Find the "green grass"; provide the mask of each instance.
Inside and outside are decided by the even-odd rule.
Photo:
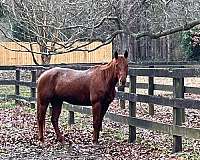
[[[183,153],[179,153],[178,152],[177,157],[181,158],[185,160],[200,160],[200,156],[199,152],[181,152]]]
[[[0,94],[4,94],[7,95],[11,94],[15,94],[15,86],[13,85],[0,85]]]
[[[24,86],[20,86],[20,95],[27,97],[30,97],[31,96],[31,92],[29,87]]]
[[[0,103],[0,108],[2,109],[15,108],[16,105],[14,100],[1,100]]]
[[[15,93],[15,86],[13,85],[0,85],[0,94],[5,95],[14,95]],[[30,97],[31,96],[31,92],[29,87],[24,86],[20,86],[20,94],[21,96]]]
[[[9,95],[15,95],[15,86],[13,85],[0,85],[0,108],[12,108],[16,106],[15,104],[15,100],[11,99],[6,99],[6,96]],[[20,95],[25,97],[29,97],[31,96],[30,89],[29,87],[24,86],[20,86]]]
[[[115,131],[114,138],[117,140],[122,141],[128,138],[127,134],[125,134],[125,132],[121,129],[119,129]]]

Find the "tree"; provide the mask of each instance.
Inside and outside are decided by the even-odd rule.
[[[43,64],[48,63],[52,54],[59,54],[69,52],[76,50],[84,51],[83,47],[95,41],[103,41],[105,37],[107,37],[105,30],[101,33],[105,32],[105,34],[100,34],[102,28],[102,24],[108,19],[114,19],[107,16],[107,11],[109,10],[105,6],[109,7],[108,2],[102,1],[95,1],[91,0],[87,1],[80,0],[72,1],[74,2],[60,0],[56,1],[50,0],[51,1],[43,0],[44,1],[37,0],[33,1],[29,0],[9,0],[11,1],[3,5],[6,7],[9,13],[8,16],[12,32],[12,37],[3,33],[13,41],[17,42],[22,41],[29,41],[31,46],[34,40],[39,44],[40,48],[40,53],[31,50],[34,59],[34,54],[40,54],[42,55]],[[85,44],[81,44],[77,46],[77,41],[85,41]],[[110,26],[105,24],[104,28],[109,31]],[[26,48],[28,53],[31,49]],[[65,49],[63,52],[63,48]]]
[[[9,0],[5,2],[1,1],[1,2],[8,12],[7,16],[12,30],[13,36],[8,35],[4,33],[7,37],[16,42],[23,41],[29,41],[31,47],[34,41],[39,44],[40,48],[39,52],[26,48],[27,52],[31,52],[34,59],[34,54],[41,54],[43,62],[43,64],[50,62],[51,55],[57,54],[61,54],[77,50],[78,51],[93,51],[83,47],[95,41],[100,41],[103,43],[95,49],[110,43],[117,39],[118,42],[119,50],[131,49],[130,48],[133,39],[140,39],[144,37],[148,37],[151,39],[157,39],[157,38],[190,29],[200,24],[199,13],[200,2],[197,0],[179,1],[165,0],[138,0],[134,1],[128,0],[76,0],[59,0],[55,1],[51,0]],[[76,43],[81,41],[86,43]]]

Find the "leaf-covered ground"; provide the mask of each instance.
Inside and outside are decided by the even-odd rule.
[[[101,132],[100,141],[100,145],[94,145],[91,143],[92,131],[92,118],[89,116],[76,113],[75,116],[76,125],[69,126],[67,123],[68,112],[64,109],[60,118],[60,126],[65,136],[66,144],[62,145],[58,142],[56,140],[52,126],[50,123],[50,118],[47,113],[46,119],[47,125],[45,135],[45,143],[43,144],[39,143],[37,139],[37,127],[35,115],[35,110],[25,105],[21,105],[15,106],[14,102],[1,101],[0,106],[0,159],[81,159],[91,160],[102,159],[153,159],[200,159],[200,140],[184,139],[183,146],[184,152],[177,154],[172,154],[171,147],[172,149],[172,137],[147,130],[137,129],[137,140],[135,144],[131,144],[127,142],[128,136],[128,126],[112,122],[108,119],[105,119],[103,125],[103,132]],[[162,120],[168,122],[171,116],[170,112],[170,108],[161,108],[156,114],[156,118],[152,118],[156,121]],[[121,112],[126,114],[127,110],[120,110],[116,101],[110,106],[110,111]],[[144,104],[143,108],[139,103],[138,106],[138,115],[143,116],[147,108]],[[188,112],[191,119],[196,117],[200,120],[199,111],[193,111],[195,114],[191,117],[192,112]],[[199,127],[199,120],[196,125]]]
[[[58,142],[56,140],[53,128],[50,122],[50,118],[47,113],[46,120],[45,144],[39,143],[37,139],[37,128],[35,114],[36,111],[25,105],[15,105],[14,101],[0,101],[0,159],[72,159],[89,160],[114,159],[119,160],[123,159],[138,160],[154,159],[165,160],[169,159],[174,160],[180,160],[187,159],[200,160],[200,140],[198,140],[183,138],[183,153],[172,154],[172,136],[167,135],[143,129],[137,128],[137,140],[135,144],[128,143],[128,126],[113,122],[108,119],[104,119],[103,126],[103,132],[101,132],[99,145],[94,145],[91,143],[92,131],[92,120],[91,116],[75,113],[75,121],[77,123],[71,126],[67,125],[68,112],[64,108],[60,118],[60,124],[62,131],[65,136],[66,144],[62,145]],[[137,117],[149,120],[171,124],[172,122],[172,107],[160,106],[155,105],[155,114],[153,117],[148,114],[148,104],[137,103]],[[200,128],[200,110],[186,110],[186,121],[185,126],[190,127]],[[126,109],[120,109],[116,100],[110,105],[109,111],[119,114],[128,115],[128,103],[126,103]],[[187,78],[184,85],[196,87],[200,86],[200,78]],[[14,86],[0,86],[0,94],[9,94],[14,93]],[[172,85],[172,79],[168,78],[155,78],[155,83],[162,84]],[[0,78],[14,79],[15,74],[10,72],[6,73],[0,73]],[[155,91],[155,95],[166,96],[172,96],[171,92]],[[197,95],[185,94],[185,98],[190,98],[199,100],[200,96]],[[21,87],[20,90],[21,94],[25,95],[29,94],[29,89]],[[148,82],[147,78],[138,77],[137,82]],[[30,78],[30,73],[28,76],[22,73],[22,79],[26,80]],[[147,94],[147,90],[137,90],[137,93],[143,94]]]

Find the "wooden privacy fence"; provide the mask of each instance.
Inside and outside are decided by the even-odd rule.
[[[171,135],[173,135],[173,152],[177,152],[182,150],[182,136],[191,138],[200,139],[200,128],[189,128],[182,125],[185,120],[184,109],[200,109],[200,101],[191,99],[184,99],[184,93],[200,94],[200,88],[194,87],[188,87],[184,86],[184,77],[200,77],[200,68],[137,68],[129,67],[129,72],[130,82],[128,83],[129,89],[129,93],[121,91],[118,91],[116,97],[121,100],[129,100],[129,116],[119,115],[109,112],[106,113],[106,117],[107,117],[114,121],[129,125],[129,142],[136,142],[136,127],[142,128],[159,132]],[[27,66],[1,66],[0,70],[10,70],[15,71],[15,79],[11,80],[0,80],[0,85],[15,85],[15,94],[11,95],[0,95],[1,97],[8,98],[13,98],[19,101],[24,100],[30,102],[32,107],[36,106],[35,105],[36,95],[36,71],[43,69],[48,69],[41,66],[37,67]],[[167,106],[173,107],[173,124],[168,124],[150,121],[151,120],[146,120],[136,117],[136,102],[148,103],[150,108],[150,114],[153,114],[154,110],[154,104],[161,105],[162,107]],[[79,112],[85,114],[91,114],[91,107],[80,106],[70,105],[64,103],[64,107],[69,111],[69,124],[74,123],[74,112]],[[154,84],[154,77],[169,77],[173,79],[173,85],[168,85]],[[155,90],[169,91],[173,91],[173,98],[153,95]],[[21,96],[19,88],[21,86],[26,86],[31,88],[31,96],[27,97]],[[29,71],[32,78],[28,82],[20,79],[20,75],[23,70]],[[149,78],[148,83],[136,83],[137,76],[148,76]],[[67,67],[77,69],[86,69],[90,67],[86,65],[64,65]],[[136,94],[136,89],[143,88],[148,89],[148,95]]]
[[[52,55],[50,64],[67,63],[96,63],[109,62],[112,58],[112,43],[107,45],[92,52],[82,51],[76,51],[68,53],[55,55]],[[0,42],[0,65],[34,65],[33,59],[31,53],[29,52],[23,52],[27,50],[26,49],[20,46],[21,44],[29,49],[30,49],[30,44],[25,42],[19,42],[20,45],[16,44],[18,43],[10,42]],[[93,43],[81,49],[93,49],[100,45],[102,43],[98,42],[93,42]],[[37,44],[33,44],[33,51],[38,52],[39,52],[39,45]],[[37,54],[35,54],[36,59],[39,64],[41,64],[41,55]],[[5,48],[13,49],[11,50],[18,50],[22,52],[20,52],[12,51]]]

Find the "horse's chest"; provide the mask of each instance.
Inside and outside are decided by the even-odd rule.
[[[115,96],[115,90],[113,89],[105,93],[104,100],[105,102],[110,104],[113,100]]]

